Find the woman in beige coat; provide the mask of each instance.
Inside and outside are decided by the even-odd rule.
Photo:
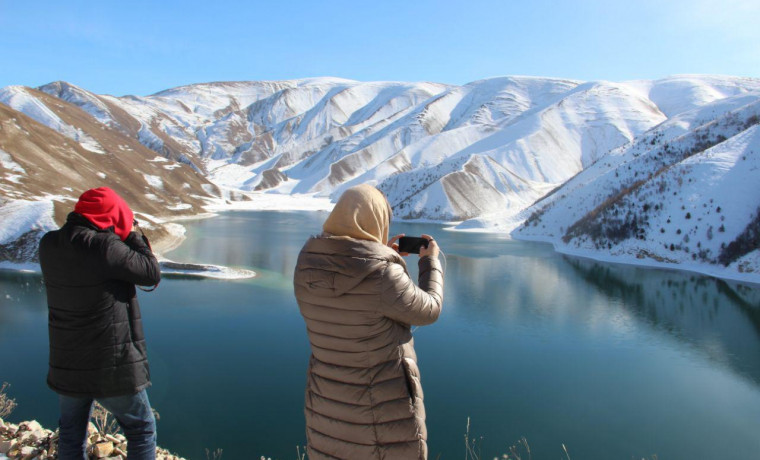
[[[391,208],[383,193],[370,185],[361,185],[345,190],[323,227],[324,233],[308,239],[299,256],[294,276],[295,294],[306,324],[312,350],[307,377],[305,408],[309,460],[342,459],[353,460],[376,459],[398,460],[427,458],[425,415],[422,390],[410,326],[431,324],[438,318],[442,305],[443,275],[438,258],[438,247],[434,240],[419,252],[419,288],[414,284],[407,272],[405,263],[395,248],[396,237],[388,241]]]

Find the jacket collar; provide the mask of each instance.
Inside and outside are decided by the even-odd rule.
[[[96,231],[101,232],[105,231],[106,232],[115,233],[115,228],[112,226],[104,229],[100,229],[85,217],[78,213],[74,212],[70,212],[67,216],[66,225],[84,227]]]

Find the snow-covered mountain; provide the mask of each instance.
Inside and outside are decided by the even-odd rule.
[[[528,220],[512,234],[518,238],[552,242],[563,251],[605,259],[653,265],[679,266],[710,273],[723,266],[735,274],[754,274],[743,278],[754,279],[760,272],[760,97],[756,94],[739,94],[717,99],[711,103],[682,112],[640,136],[633,142],[611,152],[524,212]]]
[[[30,117],[94,154],[115,153],[80,125],[83,120],[137,143],[173,164],[181,165],[219,187],[201,184],[204,191],[217,195],[262,191],[281,194],[305,194],[335,198],[347,187],[367,181],[387,193],[397,217],[457,221],[462,229],[509,231],[537,208],[525,209],[565,182],[577,189],[618,166],[627,152],[675,139],[760,98],[760,79],[710,76],[677,76],[655,81],[609,82],[583,82],[551,78],[525,77],[491,78],[460,86],[433,83],[363,82],[333,78],[262,82],[223,82],[182,86],[145,97],[97,95],[66,82],[55,82],[38,88],[9,87],[0,90],[0,102]],[[537,231],[523,237],[557,240],[583,213],[570,216],[543,234]],[[64,106],[78,117],[60,117],[55,106]],[[23,177],[9,168],[6,177]],[[557,192],[542,203],[557,200]]]
[[[40,90],[82,108],[95,119],[131,137],[168,158],[195,166],[217,184],[241,190],[269,190],[281,193],[309,193],[333,197],[357,182],[372,182],[388,193],[399,217],[447,220],[461,220],[506,208],[520,210],[601,156],[666,118],[639,90],[613,83],[588,83],[542,78],[510,77],[484,80],[460,87],[440,84],[384,82],[367,83],[327,78],[277,82],[215,83],[176,88],[147,97],[102,97],[62,82],[45,85]],[[62,132],[70,129],[40,117],[39,121]]]

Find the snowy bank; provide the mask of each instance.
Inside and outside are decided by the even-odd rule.
[[[684,271],[722,279],[760,285],[760,251],[756,251],[726,267],[719,265],[695,262],[684,262],[678,263],[659,261],[635,254],[613,254],[587,249],[580,249],[556,242],[549,238],[529,237],[522,235],[517,236],[513,234],[511,238],[520,241],[527,241],[551,244],[556,252],[570,256],[584,258],[606,263],[632,265],[647,268]],[[753,272],[740,272],[736,269],[740,264],[753,266]]]
[[[160,263],[162,277],[174,277],[207,278],[233,280],[253,278],[257,275],[254,271],[238,268],[232,268],[224,266],[204,264],[180,263],[168,260],[162,260]]]
[[[273,192],[247,192],[235,191],[248,198],[244,200],[219,200],[204,207],[210,212],[217,212],[247,210],[254,211],[270,210],[281,211],[331,211],[334,205],[328,197],[319,197],[314,194],[301,194],[289,195]]]

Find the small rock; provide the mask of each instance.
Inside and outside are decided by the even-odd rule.
[[[119,448],[114,448],[112,455],[118,457],[126,458],[127,455],[125,451]]]
[[[18,431],[42,431],[43,429],[41,425],[35,420],[31,420],[33,421],[26,422],[22,422],[18,427]]]
[[[36,455],[36,449],[33,447],[29,446],[25,446],[20,449],[19,453],[22,459],[26,460],[30,460],[32,458]]]
[[[114,450],[113,442],[107,441],[105,442],[101,442],[94,445],[93,451],[94,455],[98,458],[102,458],[109,457]]]
[[[88,435],[92,435],[99,432],[96,426],[91,422],[89,422],[87,430],[88,434]]]
[[[35,443],[41,440],[46,438],[46,435],[43,429],[38,429],[31,431],[25,431],[19,438],[20,442],[24,444],[30,444]]]
[[[115,445],[121,444],[122,441],[121,441],[116,437],[112,435],[108,434],[106,434],[105,437],[106,440],[111,442]]]
[[[7,440],[4,439],[0,440],[0,454],[7,454],[15,447],[18,442],[17,440],[13,439],[9,439]]]

